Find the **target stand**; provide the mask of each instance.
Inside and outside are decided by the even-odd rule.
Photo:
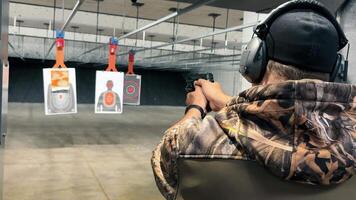
[[[64,50],[65,44],[63,31],[56,31],[56,62],[52,68],[44,68],[43,71],[44,98],[45,112],[46,115],[55,115],[70,114],[77,113],[77,108],[76,85],[76,77],[74,68],[67,68],[64,62]]]
[[[123,93],[124,77],[124,73],[117,70],[116,65],[116,53],[118,46],[118,39],[114,37],[111,37],[109,43],[109,60],[108,65],[105,71],[97,71],[96,74],[95,97],[95,114],[123,114]]]

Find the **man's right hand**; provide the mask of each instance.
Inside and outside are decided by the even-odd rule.
[[[220,84],[216,82],[213,83],[207,80],[201,79],[200,79],[194,83],[196,84],[194,85],[200,86],[202,89],[203,93],[208,101],[209,101],[209,105],[211,109],[215,112],[217,112],[219,111],[226,106],[226,105],[232,98],[232,97],[225,94],[222,89]]]

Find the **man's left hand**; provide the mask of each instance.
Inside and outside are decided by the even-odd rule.
[[[195,86],[195,91],[187,94],[186,103],[187,106],[192,105],[197,105],[203,108],[206,113],[206,110],[208,102],[206,98],[203,93],[202,88],[198,86]]]

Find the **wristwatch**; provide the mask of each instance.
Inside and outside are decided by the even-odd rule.
[[[187,106],[185,110],[185,114],[190,110],[194,108],[195,109],[199,110],[201,114],[201,119],[204,119],[206,115],[205,111],[204,110],[201,106],[195,105],[191,105]]]

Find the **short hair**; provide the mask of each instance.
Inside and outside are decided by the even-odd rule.
[[[312,79],[316,79],[324,81],[329,81],[330,75],[331,74],[318,72],[313,72],[305,70],[289,65],[283,64],[273,60],[269,60],[267,67],[267,71],[275,73],[280,76],[285,78],[288,80],[293,80]]]

